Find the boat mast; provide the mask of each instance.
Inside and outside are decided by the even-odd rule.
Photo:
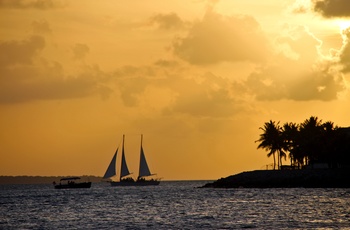
[[[142,165],[142,161],[143,155],[142,157],[143,153],[142,143],[143,141],[143,134],[141,134],[141,138],[140,151],[140,161],[139,170],[139,174],[137,179],[138,181],[141,177]]]
[[[123,134],[123,139],[122,144],[123,152],[124,154],[124,144],[125,138],[125,134]]]
[[[142,149],[143,136],[143,134],[141,134],[141,147]]]
[[[123,135],[123,143],[122,148],[123,146],[122,153],[121,165],[120,180],[122,179],[122,178],[131,174],[128,168],[125,156],[125,152],[124,148],[125,142],[125,135]]]
[[[142,178],[143,177],[151,176],[152,175],[149,169],[146,159],[143,149],[142,143],[143,139],[143,135],[141,135],[141,140],[140,157],[139,174],[138,179]]]
[[[125,134],[123,134],[122,147],[122,158],[121,167],[120,176],[120,180],[121,182],[122,178],[124,176],[123,173],[124,169],[125,171],[124,167],[125,157],[124,146],[125,138]]]

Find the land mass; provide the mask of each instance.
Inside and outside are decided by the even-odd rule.
[[[207,183],[202,187],[206,188],[238,188],[242,187],[247,188],[291,188],[295,187],[318,188],[350,188],[350,168],[344,169],[309,169],[287,170],[259,170],[244,172],[219,179],[211,183]]]
[[[62,176],[14,176],[0,176],[0,184],[50,184],[54,182],[59,182],[59,180],[64,177]],[[100,182],[102,178],[100,178],[102,177],[82,175],[84,176],[79,176],[82,180],[86,181],[95,182]]]

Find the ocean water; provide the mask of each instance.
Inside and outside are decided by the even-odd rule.
[[[91,189],[55,190],[52,185],[0,185],[0,229],[247,229],[350,229],[350,189],[322,189],[300,188],[272,189],[230,189],[196,188],[203,185],[207,181],[163,181],[159,186],[149,187],[111,187],[106,183],[93,183]]]

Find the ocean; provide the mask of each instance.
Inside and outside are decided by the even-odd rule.
[[[52,185],[43,184],[37,185],[0,185],[0,229],[248,229],[350,229],[350,189],[275,188],[271,189],[228,189],[196,188],[203,185],[208,181],[163,181],[159,186],[141,187],[111,187],[106,183],[93,183],[91,189],[55,190]]]

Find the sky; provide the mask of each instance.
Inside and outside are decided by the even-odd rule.
[[[164,180],[183,180],[216,179],[245,171],[263,169],[274,161],[264,150],[257,149],[261,127],[268,121],[300,123],[314,115],[324,122],[329,121],[340,127],[350,127],[350,2],[346,0],[213,0],[209,1],[199,0],[100,1],[86,0],[0,0],[0,175],[60,176],[73,175],[90,175],[103,176],[117,147],[121,145],[122,135],[125,134],[125,152],[130,171],[137,177],[141,134],[143,134],[143,146],[150,169]]]

